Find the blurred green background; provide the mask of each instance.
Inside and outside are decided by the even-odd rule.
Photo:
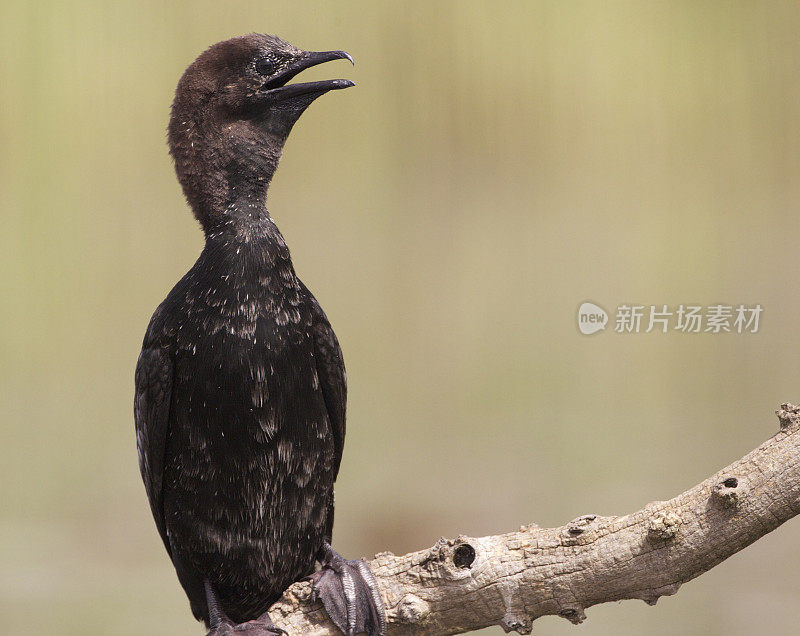
[[[348,49],[358,65],[326,65],[303,77],[348,76],[358,88],[321,98],[297,124],[271,190],[269,207],[292,248],[296,269],[321,302],[342,341],[350,383],[348,441],[338,487],[335,545],[346,555],[427,548],[440,536],[494,534],[528,522],[557,526],[583,513],[623,514],[682,491],[746,452],[778,430],[773,411],[781,401],[800,400],[798,237],[800,229],[800,6],[795,2],[504,2],[7,2],[1,4],[0,204],[1,208],[0,417],[0,634],[201,634],[154,528],[138,473],[132,417],[133,370],[150,313],[199,254],[202,237],[182,198],[164,142],[173,89],[184,68],[209,44],[248,31],[274,32],[306,49]],[[634,601],[592,608],[582,628],[549,616],[533,625],[536,634],[795,634],[800,616],[800,523],[795,520],[652,608]],[[759,334],[578,334],[576,307],[587,299],[614,311],[619,304],[763,304]]]

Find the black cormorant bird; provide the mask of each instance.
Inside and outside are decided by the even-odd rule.
[[[246,633],[261,635],[280,633],[265,611],[293,581],[310,576],[333,621],[346,633],[384,634],[384,611],[371,574],[362,560],[346,561],[330,547],[334,508],[333,487],[339,468],[345,435],[346,376],[339,343],[321,307],[295,273],[285,241],[266,209],[266,193],[290,130],[307,107],[327,91],[354,86],[346,79],[289,84],[300,71],[327,61],[352,58],[343,51],[305,52],[274,36],[253,34],[214,44],[187,68],[177,87],[168,131],[170,149],[182,189],[205,234],[205,246],[197,261],[156,310],[149,324],[136,370],[135,418],[140,467],[155,521],[196,617],[209,625],[213,634]]]

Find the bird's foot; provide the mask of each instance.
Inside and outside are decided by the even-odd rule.
[[[225,621],[220,623],[209,632],[206,636],[287,636],[288,633],[274,625],[266,614],[264,617],[243,623],[235,624],[229,621]]]
[[[267,612],[257,619],[243,623],[237,624],[230,620],[222,609],[210,583],[206,579],[205,586],[209,614],[210,630],[207,636],[288,636],[287,632],[275,626]]]
[[[364,633],[370,636],[383,636],[386,631],[385,612],[375,578],[363,560],[346,560],[326,542],[322,547],[320,559],[323,568],[310,576],[313,583],[312,598],[321,600],[330,618],[342,632],[348,636]]]

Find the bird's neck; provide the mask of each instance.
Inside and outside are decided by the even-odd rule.
[[[278,231],[268,211],[266,203],[266,184],[263,189],[239,187],[236,197],[231,200],[216,202],[216,206],[211,210],[205,210],[200,214],[195,212],[200,221],[207,239],[215,236],[233,241],[238,239],[247,240],[269,239],[273,233]]]
[[[218,231],[220,227],[241,220],[243,226],[253,225],[253,219],[267,216],[266,203],[268,188],[280,160],[286,136],[247,121],[221,122],[212,118],[201,127],[198,122],[199,117],[190,117],[180,126],[171,121],[170,130],[170,149],[175,161],[176,172],[190,206],[207,234]]]
[[[271,221],[267,208],[267,194],[272,174],[256,175],[240,172],[231,161],[230,168],[231,174],[224,179],[220,178],[220,174],[209,175],[207,180],[202,185],[202,194],[194,198],[188,197],[195,216],[200,222],[206,236],[221,232],[252,233],[268,226]]]
[[[281,271],[288,279],[295,276],[288,247],[279,229],[272,219],[263,203],[258,205],[251,202],[236,202],[227,208],[223,216],[225,220],[206,233],[205,255],[217,265],[231,275],[247,277],[257,277],[269,272]]]

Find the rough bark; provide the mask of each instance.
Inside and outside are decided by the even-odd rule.
[[[389,634],[455,634],[495,625],[524,634],[530,633],[532,620],[544,615],[559,615],[576,624],[585,619],[584,610],[594,604],[625,599],[639,599],[654,605],[659,597],[676,593],[681,584],[694,578],[750,544],[800,512],[800,408],[784,403],[777,412],[781,425],[779,432],[752,452],[696,486],[669,501],[648,503],[644,508],[628,516],[608,517],[592,514],[582,516],[561,527],[545,529],[530,524],[508,534],[477,538],[462,536],[452,539],[440,539],[432,548],[400,556],[383,552],[367,563],[377,578],[387,612]],[[340,633],[329,620],[320,603],[309,601],[310,583],[304,581],[293,585],[269,611],[275,623],[291,634],[330,635]]]

